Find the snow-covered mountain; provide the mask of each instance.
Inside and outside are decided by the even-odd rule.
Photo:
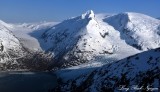
[[[79,76],[65,82],[66,83],[61,82],[61,85],[55,90],[57,91],[66,92],[64,91],[83,92],[121,92],[119,91],[125,92],[123,91],[136,92],[137,90],[144,91],[150,91],[159,92],[160,86],[160,61],[160,48],[156,48],[158,49],[155,49],[143,52],[139,54],[134,55],[113,63],[108,64],[95,70],[94,71],[87,74],[83,74]],[[75,74],[77,72],[80,70],[75,70]],[[137,89],[140,88],[142,89]]]
[[[50,30],[46,31],[43,35],[43,37],[46,43],[48,43],[50,47],[49,47],[48,51],[52,51],[54,55],[56,62],[57,60],[56,64],[67,66],[78,65],[87,61],[89,61],[93,59],[93,57],[95,57],[102,54],[102,55],[106,55],[113,54],[113,48],[110,42],[104,38],[108,35],[108,30],[105,29],[105,26],[99,24],[97,20],[95,18],[93,11],[89,11],[87,12],[81,16],[76,17],[71,19],[66,20],[59,24],[55,26]],[[67,65],[63,64],[66,63]]]
[[[2,21],[0,21],[0,64],[6,63],[10,63],[11,60],[13,64],[14,61],[16,57],[17,58],[22,57],[24,53],[23,48],[20,43],[18,39],[14,36],[10,30],[13,26]]]
[[[108,16],[103,18],[98,18],[101,16],[96,17],[96,16],[92,10],[91,10],[80,16],[69,19],[62,22],[54,26],[49,30],[45,32],[42,36],[44,40],[44,44],[48,44],[46,50],[52,52],[54,56],[54,65],[56,66],[65,67],[79,65],[83,63],[97,61],[101,63],[106,63],[122,59],[131,55],[150,49],[156,48],[160,46],[160,21],[146,15],[135,13],[123,13],[115,15]]]

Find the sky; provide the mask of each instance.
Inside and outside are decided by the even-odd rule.
[[[6,22],[15,23],[33,22],[52,21],[58,22],[72,17],[78,16],[84,13],[88,10],[92,10],[96,13],[112,13],[131,12],[136,12],[145,14],[156,18],[159,17],[160,17],[160,0],[0,0],[0,20],[2,20]]]

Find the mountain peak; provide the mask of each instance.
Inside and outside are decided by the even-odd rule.
[[[94,18],[95,16],[94,12],[91,10],[87,11],[86,13],[82,14],[81,18],[82,16],[82,19],[89,18]]]

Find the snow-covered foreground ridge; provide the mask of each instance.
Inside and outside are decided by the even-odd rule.
[[[56,91],[65,92],[65,91],[82,92],[120,92],[120,91],[124,92],[126,91],[131,92],[135,92],[138,90],[135,88],[141,88],[140,91],[148,91],[159,92],[160,88],[160,82],[159,84],[160,78],[160,48],[156,48],[158,49],[155,49],[143,52],[139,54],[134,55],[113,63],[105,65],[104,66],[99,68],[99,69],[94,70],[94,71],[87,74],[82,74],[77,77],[67,81],[68,82],[62,83],[64,82],[60,83],[59,87],[57,87]],[[128,88],[128,90],[126,89],[123,88]],[[75,70],[75,74],[77,70]]]

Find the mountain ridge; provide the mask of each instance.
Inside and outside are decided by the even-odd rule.
[[[160,46],[160,41],[159,39],[160,37],[158,33],[160,32],[159,28],[160,24],[160,21],[150,17],[149,16],[137,13],[122,13],[115,15],[108,16],[108,17],[102,20],[97,18],[93,11],[91,10],[90,10],[80,16],[69,19],[66,20],[56,25],[51,29],[43,33],[43,38],[47,45],[51,47],[46,51],[51,51],[55,57],[55,64],[60,63],[59,65],[66,63],[63,67],[70,66],[79,65],[79,64],[91,61],[95,61],[95,57],[103,57],[106,53],[106,58],[108,55],[108,57],[112,56],[117,53],[121,53],[117,51],[127,52],[124,47],[128,48],[134,52],[129,54],[131,55],[150,49],[156,48]],[[143,32],[145,31],[149,33],[143,35]],[[116,40],[116,38],[118,42],[113,41],[113,39]],[[148,23],[151,22],[151,24],[145,24]],[[100,59],[101,62],[104,59]],[[111,59],[107,60],[111,62]],[[80,53],[84,55],[82,55],[78,54]],[[143,20],[141,19],[144,18]]]

